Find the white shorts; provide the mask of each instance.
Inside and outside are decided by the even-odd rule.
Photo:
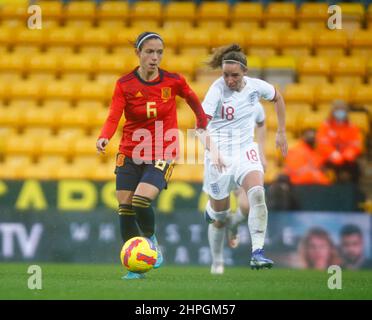
[[[221,173],[216,167],[212,165],[209,158],[205,156],[204,167],[204,174],[203,191],[207,193],[211,197],[216,200],[220,200],[226,198],[230,195],[231,191],[236,189],[241,186],[243,180],[248,173],[252,171],[257,171],[264,172],[259,155],[258,147],[257,143],[253,142],[247,146],[239,156],[232,158],[224,158],[226,165],[226,170]]]

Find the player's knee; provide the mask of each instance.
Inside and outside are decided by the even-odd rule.
[[[211,206],[209,201],[208,200],[205,216],[206,214],[206,219],[208,223],[213,223],[214,226],[218,228],[221,228],[225,226],[227,217],[230,211],[230,209],[222,211],[215,211]]]

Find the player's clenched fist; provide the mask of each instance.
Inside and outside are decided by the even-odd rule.
[[[109,141],[107,138],[99,138],[96,143],[97,152],[100,153],[105,153],[105,148],[107,145]]]

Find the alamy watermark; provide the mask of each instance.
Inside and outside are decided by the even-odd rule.
[[[41,290],[42,288],[42,270],[40,266],[38,265],[32,265],[28,267],[27,273],[32,275],[28,278],[27,285],[30,290]]]
[[[342,29],[342,10],[340,6],[336,5],[332,5],[328,7],[328,14],[331,14],[331,16],[329,16],[327,24],[328,28],[332,30],[338,29]]]
[[[330,290],[332,290],[336,289],[341,290],[342,288],[342,270],[340,266],[336,265],[332,265],[328,267],[328,274],[332,274],[331,275],[328,279],[327,285]]]
[[[27,13],[30,14],[30,15],[27,21],[27,25],[29,29],[42,29],[42,10],[40,6],[38,5],[32,5],[28,7]]]

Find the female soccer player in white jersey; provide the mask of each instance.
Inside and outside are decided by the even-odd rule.
[[[223,252],[226,224],[227,219],[230,213],[230,192],[240,186],[247,194],[249,205],[248,227],[251,235],[252,243],[252,254],[250,264],[252,268],[269,268],[273,267],[273,261],[265,257],[263,249],[266,230],[268,213],[265,201],[263,169],[257,145],[254,141],[254,127],[259,120],[259,99],[273,101],[277,115],[278,125],[276,139],[276,145],[284,156],[287,154],[287,142],[285,132],[285,105],[281,93],[270,84],[262,80],[247,77],[247,59],[238,45],[234,44],[216,49],[209,64],[214,69],[222,67],[223,75],[214,82],[209,89],[202,105],[209,120],[208,129],[211,140],[219,151],[224,164],[223,170],[211,160],[208,151],[205,155],[205,168],[203,189],[209,196],[205,214],[206,219],[209,223],[208,230],[208,237],[212,255],[211,274],[222,274],[224,270],[223,257]]]

